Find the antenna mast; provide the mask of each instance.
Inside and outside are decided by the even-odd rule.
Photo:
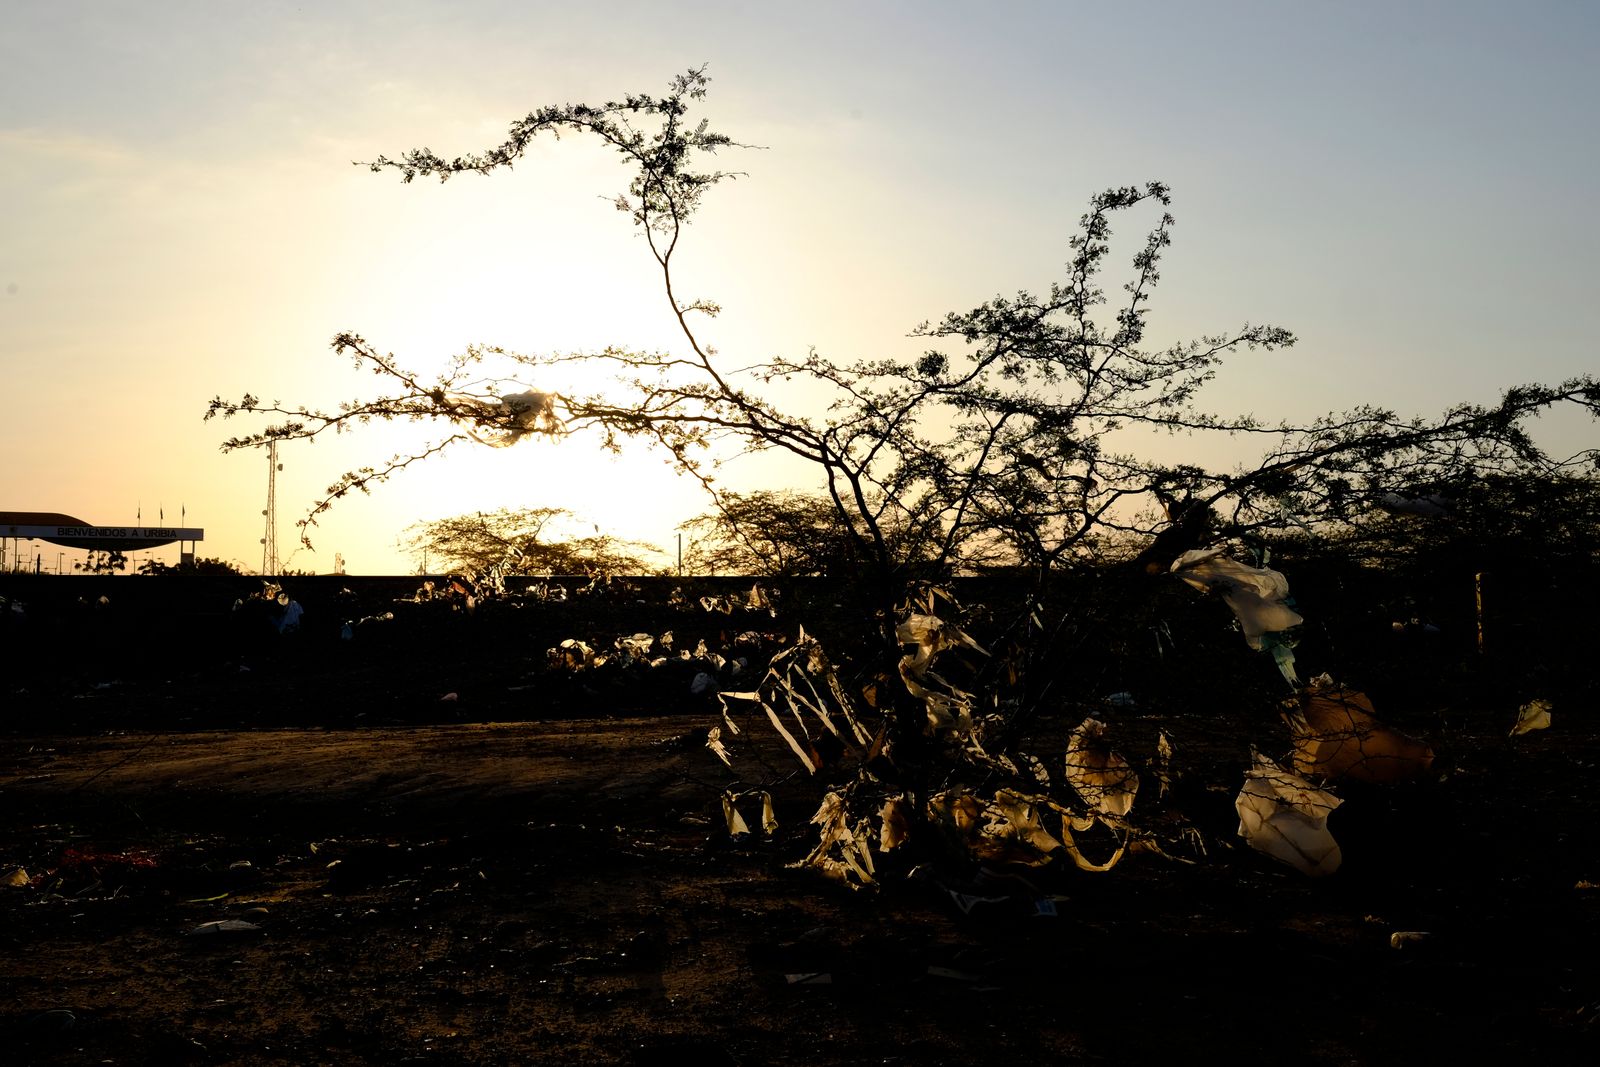
[[[269,442],[269,473],[267,487],[266,507],[262,513],[265,518],[265,532],[261,542],[264,548],[261,574],[265,577],[278,575],[280,567],[277,544],[276,504],[275,493],[276,474],[283,468],[277,460],[277,440]]]

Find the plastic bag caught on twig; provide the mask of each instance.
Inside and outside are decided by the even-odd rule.
[[[1068,744],[1065,763],[1065,777],[1084,802],[1099,813],[1116,818],[1126,817],[1131,808],[1139,788],[1139,778],[1125,758],[1111,748],[1105,737],[1107,730],[1106,723],[1092,717],[1084,720],[1072,734]]]
[[[1430,746],[1380,723],[1366,695],[1336,684],[1323,674],[1286,705],[1283,717],[1291,729],[1294,745],[1293,764],[1297,773],[1333,779],[1342,778],[1375,783],[1395,782],[1427,774],[1435,756]]]
[[[904,646],[916,646],[899,661],[899,672],[908,693],[925,703],[928,732],[966,734],[973,728],[972,694],[953,685],[930,668],[941,653],[955,648],[970,648],[982,654],[988,655],[973,639],[958,627],[934,615],[913,612],[897,628],[897,640]]]
[[[1301,624],[1305,621],[1289,604],[1290,595],[1287,579],[1275,569],[1252,567],[1222,555],[1221,548],[1187,551],[1173,562],[1169,571],[1197,590],[1218,593],[1233,612],[1251,648],[1269,651],[1287,680],[1292,684],[1298,681],[1294,668],[1294,658],[1288,642],[1272,637]]]
[[[761,797],[761,809],[760,824],[762,833],[769,836],[777,830],[778,826],[770,793],[764,790],[753,790],[742,792],[730,790],[722,794],[721,802],[725,821],[731,838],[749,834],[751,829],[738,808],[740,802],[753,797]]]
[[[819,644],[801,629],[793,645],[774,656],[756,690],[718,693],[726,723],[733,728],[732,707],[737,703],[756,704],[765,714],[772,726],[810,773],[817,773],[823,761],[813,740],[811,729],[818,725],[840,743],[847,753],[870,742],[872,735],[861,722]]]
[[[1254,763],[1234,804],[1240,817],[1239,833],[1251,847],[1314,878],[1333,874],[1343,861],[1340,849],[1327,827],[1327,818],[1343,801],[1257,752],[1253,752]]]
[[[860,819],[852,826],[849,817],[849,805],[839,792],[828,792],[810,823],[820,828],[820,841],[806,857],[788,866],[795,868],[811,867],[851,888],[860,888],[874,883],[876,872],[871,853],[871,842],[866,819]]]
[[[451,405],[476,421],[476,428],[467,430],[469,436],[481,443],[497,447],[505,447],[516,443],[530,433],[559,434],[565,430],[565,425],[554,409],[559,394],[530,390],[502,396],[492,403],[474,397],[453,395],[447,398]]]

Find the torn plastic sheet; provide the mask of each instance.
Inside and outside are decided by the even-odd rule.
[[[1152,769],[1158,781],[1158,799],[1164,799],[1171,788],[1171,767],[1173,756],[1173,751],[1170,740],[1165,730],[1160,730],[1158,736],[1156,756],[1152,764]]]
[[[945,892],[962,915],[1004,915],[1032,918],[1056,918],[1062,913],[1059,905],[1069,902],[1067,897],[1045,895],[1025,878],[1013,875],[996,876],[986,868],[980,868],[975,877],[965,885],[951,885],[937,878],[932,879],[933,883]],[[961,970],[930,965],[926,972],[931,976],[973,982],[985,981],[984,976]]]
[[[569,597],[569,591],[566,586],[559,584],[552,584],[541,582],[529,589],[528,594],[537,600],[559,602],[565,602]]]
[[[801,629],[794,645],[773,656],[758,688],[754,690],[719,694],[726,722],[732,724],[730,701],[759,704],[775,729],[812,774],[820,768],[821,758],[812,742],[812,733],[805,723],[811,717],[848,750],[869,743],[872,736],[857,717],[836,676],[817,643]],[[779,710],[787,712],[793,723],[793,730],[782,718]],[[824,689],[819,690],[813,678],[823,678]]]
[[[724,657],[707,649],[704,640],[700,640],[697,644],[692,659],[704,661],[709,664],[716,670],[722,670],[726,664]]]
[[[782,689],[793,707],[811,712],[828,732],[846,745],[868,743],[870,735],[856,717],[854,710],[818,641],[808,636],[802,626],[793,646],[775,655],[770,662],[766,678],[776,687]],[[850,737],[839,727],[829,706],[830,702],[849,727]],[[812,677],[822,677],[827,692],[826,696],[817,690]]]
[[[973,639],[958,627],[933,615],[913,613],[896,628],[897,640],[903,645],[915,645],[917,649],[902,660],[902,674],[907,670],[920,676],[938,654],[948,649],[967,647],[986,655],[986,651]]]
[[[1091,717],[1085,719],[1073,733],[1068,744],[1065,761],[1065,778],[1087,805],[1101,814],[1118,818],[1126,816],[1131,808],[1138,791],[1139,779],[1126,759],[1111,748],[1105,738],[1107,727],[1102,721]]]
[[[747,610],[760,611],[766,611],[775,617],[776,613],[768,595],[759,584],[753,584],[747,595],[744,606]]]
[[[547,655],[551,666],[576,670],[603,664],[605,660],[583,641],[569,638],[564,640],[558,646],[548,650]]]
[[[1327,828],[1327,818],[1343,801],[1257,752],[1253,752],[1253,765],[1234,804],[1240,817],[1239,834],[1255,849],[1314,878],[1333,874],[1342,862],[1341,850]]]
[[[1521,706],[1517,721],[1510,732],[1510,736],[1518,736],[1535,730],[1546,729],[1551,725],[1551,705],[1548,700],[1536,699]]]
[[[1381,724],[1367,695],[1336,684],[1324,674],[1288,703],[1284,717],[1294,737],[1293,766],[1298,774],[1334,779],[1342,778],[1373,783],[1400,782],[1429,772],[1435,755],[1429,745]]]
[[[979,860],[1034,866],[1045,864],[1056,850],[1063,850],[1078,868],[1090,872],[1106,872],[1113,868],[1128,851],[1129,833],[1119,831],[1094,815],[1077,815],[1048,797],[1001,789],[987,802],[958,787],[929,797],[928,810],[932,822]],[[1107,860],[1097,862],[1087,857],[1077,836],[1101,825],[1117,844]],[[1059,834],[1052,834],[1044,819],[1047,812],[1051,823],[1059,826]]]
[[[815,774],[818,769],[818,762],[809,747],[801,745],[760,691],[748,691],[744,692],[724,692],[717,695],[722,704],[725,722],[732,727],[730,701],[739,701],[753,703],[759,706],[766,714],[770,723],[810,773]]]
[[[1061,840],[1063,848],[1079,869],[1093,873],[1103,873],[1112,869],[1129,852],[1131,836],[1125,832],[1118,837],[1116,829],[1095,816],[1074,816],[1062,810]],[[1096,862],[1087,858],[1076,835],[1090,831],[1097,825],[1104,826],[1117,842],[1116,848],[1104,861]]]
[[[1027,861],[1032,865],[1046,863],[1053,852],[1062,847],[1062,842],[1048,832],[1042,821],[1040,808],[1035,799],[1024,794],[1003,789],[996,791],[994,799],[985,809],[986,823],[982,831],[985,835],[1006,840],[1037,856]]]
[[[849,823],[847,805],[840,793],[830,791],[825,796],[817,812],[810,821],[821,829],[819,842],[805,858],[788,865],[792,868],[815,868],[827,876],[852,888],[858,888],[875,883],[875,872],[866,820],[860,820],[854,828]]]
[[[999,771],[1011,778],[1023,777],[1017,763],[1005,753],[997,754],[990,754],[982,744],[984,727],[1000,717],[996,716],[986,716],[965,736],[962,751],[966,758],[975,765]],[[1029,759],[1032,757],[1024,757],[1018,754],[1019,759]]]
[[[815,774],[819,768],[819,763],[813,751],[808,747],[802,746],[793,734],[784,725],[775,709],[758,695],[759,703],[772,725],[783,738],[810,773]]]
[[[1252,648],[1260,649],[1262,635],[1284,631],[1303,623],[1304,619],[1287,604],[1290,594],[1286,578],[1276,570],[1252,567],[1222,555],[1220,548],[1188,551],[1172,563],[1171,572],[1198,590],[1219,593],[1235,614]]]
[[[646,633],[636,633],[629,636],[622,636],[615,639],[614,646],[619,652],[623,652],[634,657],[646,657],[654,646],[655,639],[653,635]]]
[[[902,660],[900,668],[903,683],[910,694],[925,703],[927,732],[934,734],[946,733],[967,734],[972,728],[971,695],[951,685],[934,672],[927,670],[917,674],[909,670],[906,661]],[[943,687],[942,691],[923,683],[931,683]]]
[[[1248,566],[1223,555],[1221,548],[1185,551],[1171,566],[1169,571],[1197,590],[1219,594],[1234,613],[1251,648],[1270,651],[1280,670],[1292,684],[1296,681],[1293,655],[1285,639],[1269,640],[1266,635],[1279,634],[1303,623],[1304,619],[1289,605],[1290,596],[1287,578],[1276,570]]]
[[[903,845],[909,839],[910,831],[911,800],[904,794],[886,798],[880,809],[879,851],[887,853]]]
[[[932,614],[912,611],[897,627],[896,634],[901,646],[914,645],[914,650],[900,658],[898,672],[909,694],[925,703],[927,718],[927,731],[932,734],[948,733],[967,734],[972,728],[972,695],[951,684],[931,669],[933,661],[945,650],[966,647],[986,655],[986,651],[958,627]]]
[[[722,741],[722,727],[713,727],[708,731],[706,746],[727,766],[731,767],[731,756]]]
[[[530,390],[502,396],[491,403],[477,397],[455,394],[445,396],[435,395],[436,401],[442,399],[463,417],[480,420],[475,428],[467,428],[467,434],[481,443],[496,447],[505,447],[516,443],[530,433],[559,434],[565,431],[565,424],[557,414],[555,406],[560,394]]]
[[[963,788],[958,787],[929,796],[927,803],[927,809],[931,822],[957,843],[970,851],[983,825],[983,803]]]
[[[776,831],[778,827],[770,793],[764,790],[752,790],[741,792],[730,790],[722,794],[721,801],[724,817],[730,836],[737,837],[751,833],[749,825],[739,810],[739,803],[755,797],[761,798],[760,824],[763,834],[770,835]]]

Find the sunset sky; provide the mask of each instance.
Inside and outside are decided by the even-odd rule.
[[[512,172],[409,185],[350,164],[424,145],[448,157],[500,143],[509,122],[539,105],[663,92],[674,73],[705,64],[713,84],[700,112],[738,141],[761,146],[723,161],[747,176],[714,190],[687,238],[680,284],[727,309],[707,335],[733,365],[814,348],[838,359],[905,353],[915,323],[1061,278],[1074,226],[1092,192],[1156,178],[1173,186],[1177,223],[1151,319],[1158,343],[1262,321],[1290,327],[1301,340],[1284,354],[1243,356],[1215,382],[1211,408],[1295,419],[1368,401],[1425,414],[1459,401],[1492,401],[1502,386],[1596,371],[1600,222],[1592,198],[1600,163],[1600,7],[1586,3],[815,3],[784,6],[742,3],[143,3],[12,0],[0,31],[0,439],[0,510],[61,511],[98,525],[178,519],[207,530],[198,552],[259,567],[267,464],[260,453],[221,454],[220,440],[263,424],[201,421],[213,394],[331,405],[374,388],[329,352],[329,339],[348,329],[424,371],[475,341],[533,353],[676,343],[651,260],[609,200],[628,180],[616,157],[573,139],[543,144]],[[340,505],[323,520],[315,553],[294,554],[295,520],[340,471],[386,457],[422,431],[405,425],[284,448],[278,486],[279,539],[290,568],[380,574],[417,569],[398,542],[414,521],[506,506],[565,506],[599,527],[666,547],[705,501],[649,454],[612,459],[566,440],[463,452]],[[1558,452],[1596,445],[1594,422],[1562,416],[1540,430]],[[750,466],[727,475],[755,486],[791,477]]]

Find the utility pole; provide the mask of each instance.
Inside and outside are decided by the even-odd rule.
[[[277,545],[275,485],[276,475],[283,468],[277,460],[277,440],[269,442],[269,473],[267,487],[266,507],[262,513],[265,518],[265,532],[261,542],[263,546],[263,560],[261,573],[265,577],[277,576],[280,568]]]

